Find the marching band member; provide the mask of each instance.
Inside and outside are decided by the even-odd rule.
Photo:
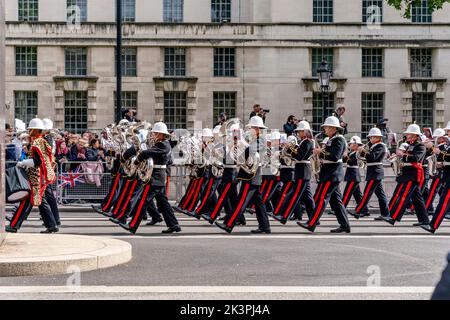
[[[28,159],[18,162],[17,166],[26,169],[31,189],[31,193],[24,199],[20,203],[13,213],[10,223],[10,225],[5,228],[5,232],[16,233],[21,226],[23,222],[29,215],[34,205],[39,207],[46,230],[40,233],[54,233],[59,231],[55,219],[44,195],[49,192],[48,187],[56,178],[54,156],[53,158],[52,148],[43,136],[44,124],[42,120],[38,118],[34,118],[29,123],[28,127],[30,139],[30,146],[28,149]]]
[[[357,156],[359,149],[363,144],[359,136],[354,136],[350,139],[349,146],[349,150],[348,155],[344,156],[344,160],[347,165],[344,181],[346,181],[346,184],[343,195],[343,205],[347,208],[351,198],[353,196],[358,206],[362,202],[363,196],[360,188],[360,184],[362,180],[360,172],[360,161]],[[369,216],[369,211],[367,205],[365,205],[362,210],[360,216]]]
[[[316,194],[318,200],[315,208],[314,213],[307,223],[298,222],[298,225],[313,233],[323,213],[328,202],[333,210],[340,225],[337,229],[331,230],[332,233],[350,233],[351,230],[347,216],[346,210],[342,202],[342,197],[339,186],[340,182],[344,179],[343,162],[343,158],[347,145],[345,138],[339,133],[342,128],[338,118],[332,116],[327,118],[322,126],[329,139],[324,149],[318,148],[314,149],[314,154],[319,155],[322,162],[322,166],[320,172],[319,185]]]
[[[52,214],[56,223],[58,227],[61,225],[60,216],[57,201],[54,195],[53,184],[49,184],[48,188],[46,189],[45,196],[47,202],[51,210],[48,214]],[[53,157],[55,156],[56,148],[56,143],[50,131],[53,130],[53,120],[46,118],[44,118],[43,121],[45,129],[44,134],[44,138],[49,144],[52,148]],[[42,210],[46,210],[44,206],[38,208],[42,217],[43,213]],[[55,172],[56,170],[56,162],[55,164]]]
[[[111,171],[111,175],[114,181],[111,184],[107,195],[102,202],[100,206],[92,206],[93,209],[98,213],[107,217],[111,217],[112,215],[110,212],[116,205],[124,191],[125,186],[127,181],[126,176],[124,173],[122,164],[125,163],[120,150],[108,149],[106,156],[114,158],[113,163]],[[128,126],[130,121],[123,119],[118,123],[117,127]]]
[[[310,181],[312,176],[310,159],[313,153],[314,145],[312,131],[308,122],[306,121],[300,121],[295,131],[300,141],[297,146],[292,149],[291,155],[295,160],[294,182],[288,181],[284,187],[281,196],[274,212],[273,218],[284,224],[285,224],[295,209],[301,201],[305,206],[310,219],[314,210],[314,199],[313,199],[310,185]]]
[[[420,127],[416,124],[411,124],[407,129],[405,133],[407,141],[409,145],[406,151],[398,150],[397,154],[402,160],[404,164],[401,175],[397,177],[397,185],[389,205],[390,216],[381,218],[392,225],[401,220],[411,200],[415,209],[419,223],[413,225],[416,226],[421,226],[429,223],[428,215],[425,206],[424,200],[422,194],[419,189],[424,179],[424,171],[422,165],[426,152],[425,146],[420,140],[421,132]]]
[[[237,153],[240,143],[243,143],[243,134],[239,124],[237,123],[230,126],[229,132],[225,132],[227,136],[223,137],[224,141],[223,149],[224,159],[223,158],[224,168],[221,183],[218,188],[218,197],[217,202],[213,203],[209,214],[204,214],[201,216],[211,224],[213,224],[219,216],[223,207],[227,216],[233,214],[233,207],[237,202],[238,193],[237,188],[238,181],[236,180],[237,172],[237,168],[236,157],[231,156],[236,153]],[[246,223],[244,215],[243,214],[236,224],[245,225]]]
[[[444,186],[441,194],[439,203],[435,211],[432,219],[430,223],[425,225],[421,226],[424,230],[434,234],[441,224],[443,220],[450,211],[450,144],[448,139],[446,139],[447,145],[435,149],[436,154],[438,154],[439,158],[443,160],[443,166],[442,181],[444,182]],[[444,129],[446,132],[448,138],[450,135],[450,121]]]
[[[134,234],[139,227],[143,216],[147,212],[147,207],[152,200],[156,199],[157,205],[162,214],[168,228],[161,233],[167,233],[180,232],[181,229],[170,205],[166,193],[166,169],[170,159],[171,148],[168,139],[170,136],[166,124],[162,122],[155,123],[151,131],[153,140],[155,141],[154,145],[149,147],[149,149],[141,151],[137,156],[135,163],[136,165],[153,157],[154,164],[151,179],[143,188],[142,195],[139,200],[134,206],[131,211],[131,220],[128,224],[120,222],[120,226]]]
[[[426,208],[429,214],[431,210],[434,214],[433,204],[437,195],[441,193],[442,187],[444,186],[443,181],[444,157],[444,153],[446,149],[447,145],[449,141],[447,136],[445,130],[441,128],[437,128],[433,133],[433,137],[436,142],[436,147],[432,150],[436,157],[436,167],[435,172],[430,172],[432,179],[429,193],[427,198],[424,198]]]
[[[197,196],[194,195],[194,199],[191,204],[188,208],[184,213],[192,217],[199,219],[201,218],[201,214],[204,212],[206,204],[215,190],[213,189],[215,182],[214,176],[212,174],[211,169],[210,158],[212,154],[214,145],[214,135],[211,129],[205,127],[202,131],[202,152],[204,165],[198,169],[198,174],[196,175],[203,177],[203,181],[201,185]]]
[[[204,163],[198,163],[198,160],[194,155],[191,159],[191,163],[185,164],[191,169],[190,174],[190,181],[185,193],[178,205],[175,209],[185,214],[192,207],[194,202],[196,203],[198,199],[199,194],[204,181],[203,173],[205,172]],[[201,142],[194,138],[193,139],[194,143],[198,143],[199,147]],[[204,161],[204,158],[202,154],[201,161]],[[203,151],[203,147],[201,150]]]
[[[357,219],[359,219],[364,211],[368,211],[367,206],[374,192],[377,195],[381,216],[376,218],[374,220],[380,220],[384,217],[389,217],[389,210],[387,197],[384,191],[382,181],[384,178],[384,173],[383,160],[385,159],[388,152],[386,145],[382,141],[383,136],[380,129],[376,128],[372,128],[369,132],[368,137],[370,141],[368,145],[369,148],[367,153],[362,150],[362,146],[360,149],[361,158],[365,161],[367,166],[366,177],[366,185],[362,199],[358,204],[354,214],[351,214]]]
[[[279,159],[275,159],[275,157],[279,157],[280,143],[281,135],[279,131],[273,131],[272,133],[267,135],[267,159],[268,165],[262,167],[262,173],[263,177],[261,186],[260,191],[263,201],[266,206],[266,212],[273,212],[272,199],[275,195],[276,191],[281,184],[280,176],[281,172],[281,167],[280,169],[280,173],[272,172],[271,164],[272,160],[279,161]],[[254,209],[254,203],[251,208]]]
[[[209,151],[210,158],[217,162],[210,161],[210,180],[208,183],[205,195],[203,199],[198,207],[195,211],[195,217],[198,219],[208,217],[211,211],[216,205],[218,200],[216,194],[222,182],[222,178],[224,170],[223,165],[223,159],[216,159],[217,154],[225,154],[224,147],[220,134],[221,125],[217,125],[212,132],[214,139],[214,143],[211,144],[210,153]]]
[[[244,164],[239,164],[241,167],[238,173],[237,179],[242,181],[240,191],[232,214],[227,214],[223,223],[215,223],[219,228],[229,233],[231,233],[236,223],[247,207],[251,203],[255,203],[255,211],[258,222],[258,229],[250,231],[253,233],[264,233],[271,234],[270,226],[265,206],[260,192],[259,191],[261,184],[261,169],[257,159],[259,154],[264,154],[266,146],[265,143],[261,138],[263,129],[267,129],[263,122],[262,118],[258,116],[254,116],[250,120],[247,126],[250,130],[251,139],[250,144],[244,151]],[[252,172],[248,172],[246,166],[253,165]],[[253,160],[253,164],[248,162]]]

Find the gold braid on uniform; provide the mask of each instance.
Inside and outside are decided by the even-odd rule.
[[[50,184],[54,182],[56,178],[54,160],[52,153],[52,148],[44,138],[40,137],[32,141],[31,146],[29,153],[29,157],[31,158],[33,154],[39,157],[41,161],[41,165],[38,167],[34,167],[28,168],[27,172],[30,183],[31,189],[31,202],[33,206],[39,206],[42,202],[42,198],[46,188]]]

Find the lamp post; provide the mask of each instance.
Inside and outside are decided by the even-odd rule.
[[[121,112],[122,114],[122,98],[121,100],[122,94],[122,0],[116,0],[116,60],[116,120],[115,118],[117,124],[122,118]]]
[[[330,80],[332,75],[332,71],[330,70],[327,62],[326,59],[323,59],[317,71],[319,78],[320,90],[322,94],[322,104],[324,121],[327,117],[327,111],[326,98],[328,97]]]

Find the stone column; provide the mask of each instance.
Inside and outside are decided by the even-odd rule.
[[[5,184],[4,176],[5,168],[5,139],[4,135],[5,131],[5,99],[4,95],[5,93],[4,76],[5,66],[5,51],[4,34],[5,30],[4,25],[4,0],[0,0],[0,129],[0,196],[0,245],[2,244],[5,238],[4,213],[5,215]]]

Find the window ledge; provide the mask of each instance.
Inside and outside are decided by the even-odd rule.
[[[55,81],[77,81],[98,81],[99,77],[97,76],[92,75],[82,76],[74,76],[66,75],[64,76],[54,76],[53,79]]]
[[[400,78],[401,82],[445,82],[448,80],[445,78],[421,77],[412,77],[410,78]]]

